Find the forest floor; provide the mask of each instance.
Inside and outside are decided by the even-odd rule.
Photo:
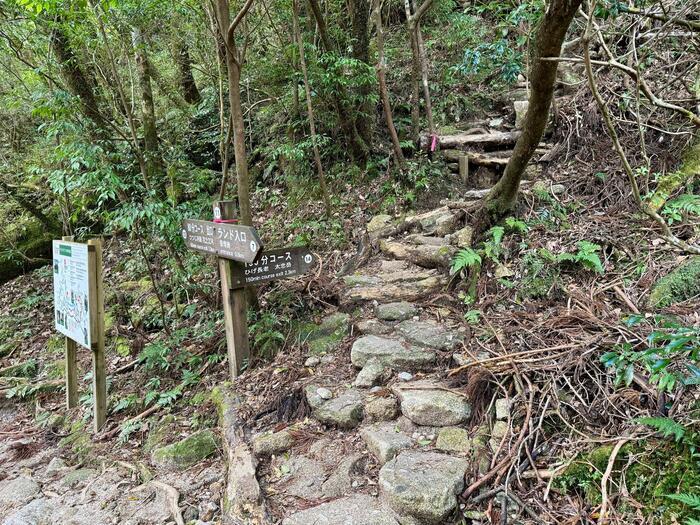
[[[684,261],[632,210],[621,179],[584,175],[575,163],[546,167],[541,183],[529,186],[513,219],[489,234],[479,249],[483,263],[476,280],[465,267],[465,278],[448,274],[456,252],[470,245],[468,207],[459,192],[431,196],[431,206],[373,218],[352,207],[345,212],[353,220],[342,228],[361,249],[319,251],[322,264],[310,276],[261,289],[261,314],[254,319],[253,340],[261,355],[232,387],[244,399],[237,413],[254,454],[265,522],[286,524],[317,523],[319,511],[330,524],[355,514],[359,523],[404,523],[594,523],[602,512],[623,523],[667,522],[662,494],[697,483],[697,475],[679,475],[667,486],[659,477],[663,462],[682,471],[688,467],[678,451],[664,456],[666,443],[635,422],[641,416],[689,414],[699,395],[689,388],[672,397],[660,393],[637,369],[621,388],[600,357],[623,344],[641,346],[655,327],[655,313],[672,314],[681,327],[700,326],[696,297],[663,309],[649,304],[650,292],[659,278]],[[105,430],[91,433],[90,354],[80,351],[81,406],[67,412],[61,390],[63,341],[54,334],[50,267],[38,270],[0,286],[0,393],[0,520],[7,524],[76,523],[216,523],[227,517],[226,428],[217,428],[218,386],[226,383],[221,316],[215,295],[168,307],[181,315],[164,331],[162,311],[138,254],[125,239],[113,238],[104,245],[109,318],[108,364],[110,413]],[[422,492],[435,484],[436,497],[427,502]],[[646,320],[635,325],[624,321],[635,312]],[[184,446],[193,455],[177,455],[178,442]],[[217,289],[212,274],[201,277]],[[636,465],[643,456],[648,472]]]

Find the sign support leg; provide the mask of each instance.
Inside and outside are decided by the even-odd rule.
[[[65,366],[66,388],[66,404],[68,409],[75,408],[78,404],[78,388],[77,365],[77,343],[68,337],[65,337]],[[62,241],[72,242],[74,238],[73,236],[63,236]]]
[[[106,420],[107,404],[105,353],[104,303],[104,294],[102,270],[102,245],[99,239],[88,240],[88,245],[95,247],[94,263],[91,269],[95,284],[95,298],[96,302],[95,315],[95,339],[93,343],[93,390],[94,412],[94,429],[96,433],[100,431]]]
[[[244,264],[224,259],[218,257],[218,264],[222,290],[222,297],[230,376],[232,380],[239,376],[243,367],[249,359],[250,355],[247,319],[247,299],[244,284]],[[214,217],[219,220],[231,220],[236,218],[235,201],[219,201],[214,203]]]

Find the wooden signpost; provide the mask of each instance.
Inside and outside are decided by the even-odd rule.
[[[100,240],[91,240],[86,244],[73,242],[73,237],[64,237],[62,241],[53,241],[53,261],[55,328],[66,337],[65,351],[66,400],[67,408],[74,408],[78,403],[77,345],[93,350],[93,380],[94,426],[95,432],[100,430],[106,419],[107,400],[105,362],[104,309],[104,293],[102,277],[102,248]]]
[[[221,283],[230,376],[234,378],[240,374],[245,363],[249,360],[250,354],[247,320],[247,308],[246,287],[278,279],[295,277],[305,273],[315,264],[315,257],[304,247],[287,248],[263,251],[263,245],[254,227],[237,224],[236,201],[218,201],[213,204],[214,221],[188,220],[183,221],[182,236],[188,248],[207,254],[216,255]]]

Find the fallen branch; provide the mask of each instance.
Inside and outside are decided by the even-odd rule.
[[[601,480],[601,504],[598,521],[598,524],[602,524],[606,521],[606,517],[608,502],[608,481],[611,475],[617,455],[624,444],[628,442],[631,438],[627,437],[619,440],[614,447],[612,451],[605,471]]]

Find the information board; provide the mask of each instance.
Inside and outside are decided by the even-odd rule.
[[[90,349],[92,345],[90,306],[90,284],[88,246],[84,244],[54,240],[53,245],[54,305],[55,315],[55,326],[58,331],[82,346]]]
[[[315,263],[316,259],[306,247],[293,247],[266,251],[253,263],[245,265],[244,276],[246,285],[258,284],[272,280],[295,277],[306,273]]]
[[[200,220],[188,219],[183,222],[182,236],[188,248],[205,253],[216,255],[219,257],[240,262],[251,263],[255,260],[262,247],[261,241],[256,231],[253,227],[235,224],[219,223]]]

